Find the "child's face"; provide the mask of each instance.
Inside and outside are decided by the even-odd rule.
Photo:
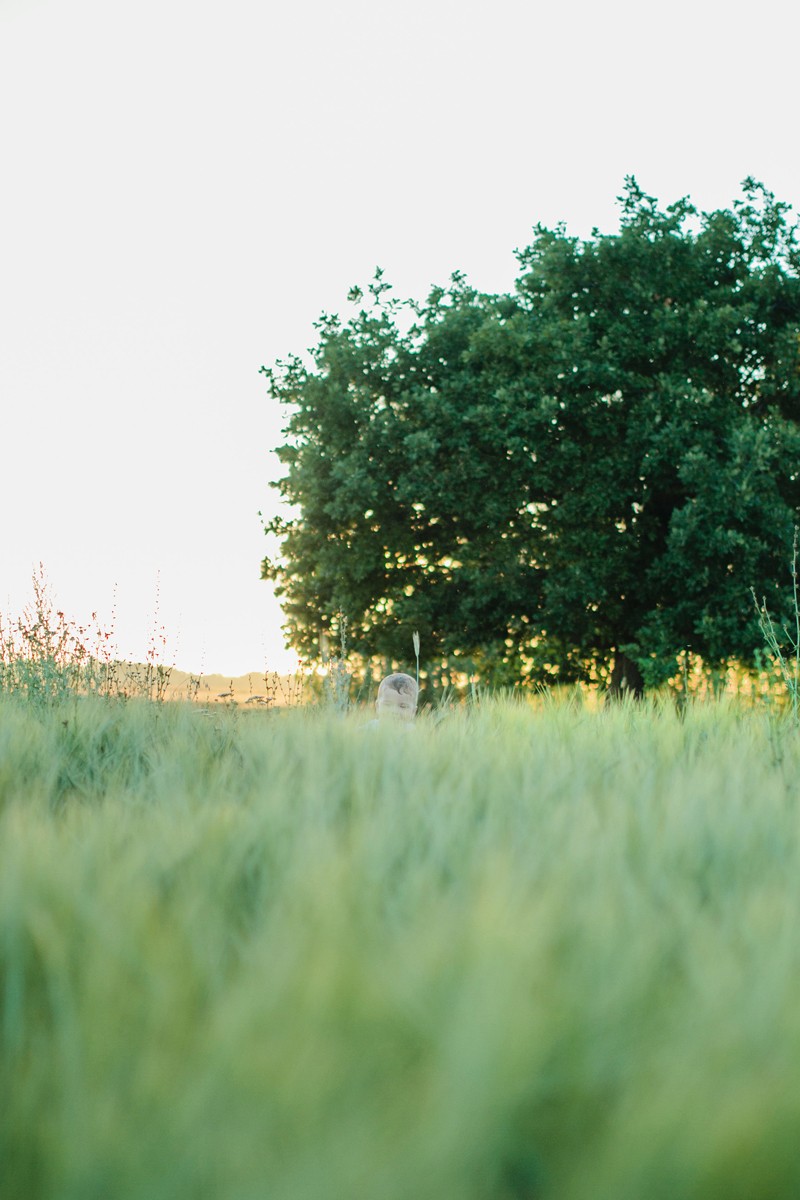
[[[388,689],[377,701],[377,713],[379,718],[409,722],[415,718],[416,705],[412,697]]]

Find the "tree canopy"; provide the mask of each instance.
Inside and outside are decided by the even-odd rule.
[[[411,629],[419,629],[429,656],[470,660],[486,678],[576,679],[614,662],[640,682],[656,682],[674,672],[676,656],[688,648],[712,664],[751,659],[760,639],[749,590],[752,585],[779,610],[786,601],[787,552],[800,509],[800,250],[791,209],[750,178],[731,208],[703,214],[685,198],[663,209],[629,177],[621,199],[620,230],[583,239],[537,225],[530,245],[516,252],[520,272],[509,294],[482,295],[457,273],[422,302],[396,300],[380,271],[366,292],[352,288],[353,316],[322,315],[310,361],[294,355],[265,371],[271,396],[288,407],[285,441],[277,452],[286,472],[276,486],[296,514],[268,522],[280,554],[263,562],[263,576],[277,581],[292,645],[314,658],[321,634],[343,613],[354,651],[408,661]]]

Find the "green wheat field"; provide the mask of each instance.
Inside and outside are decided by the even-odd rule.
[[[0,695],[0,1195],[6,1200],[786,1200],[800,1193],[800,738],[788,718],[734,701],[624,705],[594,710],[575,702],[526,704],[491,699],[405,732],[364,730],[365,712],[344,717],[312,707],[258,714],[196,705],[74,697],[39,706]]]

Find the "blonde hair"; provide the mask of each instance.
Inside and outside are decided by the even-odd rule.
[[[415,679],[409,675],[402,673],[394,673],[381,680],[378,692],[378,701],[386,697],[387,693],[394,692],[404,697],[409,697],[416,704],[418,693],[418,689]]]

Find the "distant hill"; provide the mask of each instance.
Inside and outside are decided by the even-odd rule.
[[[304,686],[303,677],[298,675],[280,675],[276,673],[252,672],[245,675],[233,677],[220,674],[203,675],[198,677],[174,668],[171,673],[167,693],[168,698],[185,698],[191,692],[191,698],[204,703],[235,703],[239,705],[266,706],[285,706],[298,703]]]
[[[176,700],[190,699],[205,704],[212,703],[246,705],[250,707],[286,707],[300,702],[304,686],[304,678],[300,675],[254,672],[234,677],[215,674],[197,676],[172,667],[165,690],[165,698]],[[127,670],[133,678],[141,678],[146,670],[145,665],[133,663],[123,668],[123,672]]]

